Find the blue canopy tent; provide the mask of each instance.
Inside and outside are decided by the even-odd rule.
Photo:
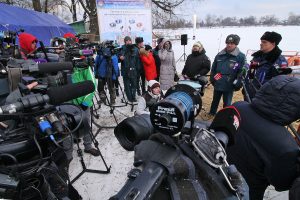
[[[31,34],[38,38],[38,40],[43,42],[46,46],[50,46],[50,39],[54,37],[62,37],[65,33],[70,32],[76,34],[72,27],[58,19],[56,16],[50,14],[24,9],[19,7],[11,6],[6,4],[0,3],[0,31],[17,31],[23,28],[26,32]]]

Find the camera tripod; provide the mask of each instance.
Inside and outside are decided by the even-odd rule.
[[[96,136],[94,136],[92,132],[93,128],[92,123],[93,125],[92,117],[93,119],[93,114],[91,109],[90,112],[90,124],[83,124],[85,125],[89,125],[89,129],[88,133],[92,140],[92,142],[100,154],[101,159],[105,167],[105,170],[88,169],[84,161],[83,156],[82,149],[80,148],[78,138],[76,138],[77,140],[77,151],[79,158],[80,156],[80,161],[82,166],[82,170],[72,181],[71,179],[71,184],[73,183],[81,177],[85,172],[90,173],[102,174],[106,174],[110,173],[111,166],[108,167],[108,166],[99,148],[99,144],[96,138]]]
[[[93,116],[97,119],[99,119],[99,115],[97,112],[101,107],[101,103],[99,103],[100,101],[101,100],[104,105],[109,106],[110,110],[109,109],[110,112],[113,116],[116,123],[117,125],[118,123],[117,119],[114,112],[114,111],[116,107],[123,107],[127,106],[127,102],[122,88],[118,80],[118,74],[115,70],[112,61],[112,56],[102,56],[104,57],[102,62],[105,60],[107,64],[105,69],[106,73],[105,77],[99,78],[98,81],[98,93],[100,97],[100,100],[99,99],[96,94],[95,98],[98,103],[99,107],[97,109],[95,103],[93,105]],[[116,83],[120,89],[123,98],[122,101],[126,103],[122,105],[115,105],[110,101],[115,100],[116,96],[115,91],[115,87]],[[117,126],[103,126],[95,122],[93,118],[92,122],[98,129],[96,133],[95,132],[95,137],[98,135],[103,128],[114,128]],[[109,90],[111,99],[109,100],[106,90]],[[101,98],[101,94],[103,95],[104,93],[105,97],[104,101],[102,96]],[[114,75],[116,80],[112,80]]]

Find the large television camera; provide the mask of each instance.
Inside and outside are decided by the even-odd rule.
[[[110,58],[114,55],[118,55],[120,53],[121,49],[121,47],[112,40],[107,40],[103,42],[98,46],[97,53],[98,55],[102,55],[106,58]]]
[[[202,105],[200,92],[189,85],[182,84],[178,84],[168,90],[164,99],[153,106],[148,117],[145,115],[128,118],[121,122],[115,129],[115,134],[121,145],[126,149],[135,151],[134,162],[135,168],[128,173],[128,179],[124,186],[115,196],[111,197],[112,200],[119,199],[224,199],[242,199],[244,194],[244,186],[241,174],[236,170],[235,166],[227,164],[225,147],[234,143],[234,136],[239,126],[239,115],[234,108],[227,108],[218,113],[211,124],[194,119],[199,114]]]
[[[2,125],[7,124],[6,130],[1,129],[0,144],[0,198],[19,199],[63,199],[68,197],[68,174],[65,169],[68,165],[64,151],[73,147],[62,145],[66,139],[72,140],[73,136],[81,126],[82,118],[82,113],[81,109],[71,104],[63,103],[68,101],[90,93],[94,91],[94,84],[90,81],[53,88],[49,88],[47,94],[38,94],[28,95],[11,104],[0,106],[0,120]]]

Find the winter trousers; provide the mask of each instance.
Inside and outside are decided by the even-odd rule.
[[[218,106],[221,98],[223,95],[223,107],[225,107],[231,105],[232,101],[233,93],[233,91],[226,92],[218,91],[214,90],[213,96],[213,100],[211,104],[210,113],[210,114],[215,115],[217,112]]]
[[[140,71],[137,81],[137,93],[140,95],[144,94],[145,92],[146,94],[146,83],[145,74],[143,70],[141,73]]]
[[[125,93],[127,97],[128,101],[132,102],[136,100],[137,81],[137,77],[133,77],[123,76],[124,86]]]
[[[110,96],[110,102],[113,103],[115,102],[116,97],[115,80],[114,80],[107,78],[99,78],[98,81],[98,90],[100,97],[101,101],[105,102],[106,98],[106,93],[104,89],[104,88],[107,82],[107,84]]]

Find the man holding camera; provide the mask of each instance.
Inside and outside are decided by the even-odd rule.
[[[244,54],[239,50],[238,45],[240,41],[240,37],[235,34],[231,34],[227,36],[225,43],[226,43],[226,47],[222,51],[218,53],[213,62],[210,77],[210,81],[214,87],[213,100],[211,104],[210,112],[209,114],[214,116],[216,114],[221,97],[223,96],[223,107],[231,105],[234,90],[236,89],[235,86],[236,81],[244,66],[246,62],[246,58]]]
[[[101,100],[104,104],[106,101],[106,94],[104,90],[104,86],[107,84],[110,95],[110,105],[115,104],[116,94],[115,82],[117,82],[117,79],[119,75],[118,59],[117,55],[111,53],[112,49],[111,50],[109,46],[107,47],[104,41],[103,45],[105,46],[98,52],[98,54],[95,60],[95,71],[94,69],[95,76],[98,80],[98,90],[100,97]]]
[[[124,45],[123,45],[120,53],[121,67],[121,74],[123,77],[125,93],[129,102],[137,102],[136,98],[137,84],[137,80],[139,68],[139,64],[138,63],[140,62],[139,53],[132,43],[131,37],[127,36],[124,39]]]

